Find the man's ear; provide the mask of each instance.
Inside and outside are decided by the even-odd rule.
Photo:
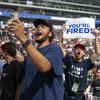
[[[83,54],[84,57],[86,52],[86,51],[84,51]]]
[[[49,36],[51,37],[52,36],[52,32],[49,32]]]

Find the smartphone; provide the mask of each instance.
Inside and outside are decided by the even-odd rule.
[[[12,22],[14,19],[18,19],[19,17],[19,13],[17,12],[16,12],[12,13],[12,15],[10,17],[8,24]]]
[[[17,12],[12,13],[12,17],[11,15],[12,19],[16,19],[19,18],[19,13]]]
[[[5,26],[8,30],[9,29],[9,25],[14,19],[18,19],[19,17],[19,13],[17,12],[13,12],[15,13],[12,13],[7,22]],[[9,38],[9,40],[15,43],[16,39],[16,37],[14,33],[8,31],[7,34],[7,35]]]

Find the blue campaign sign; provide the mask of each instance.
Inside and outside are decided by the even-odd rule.
[[[76,18],[71,20],[70,20],[66,22],[67,28],[67,29],[64,33],[64,37],[71,38],[93,38],[93,35],[91,33],[92,29],[95,28],[95,20],[91,18]]]

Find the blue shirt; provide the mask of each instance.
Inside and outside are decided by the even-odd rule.
[[[30,58],[27,58],[26,63],[26,71],[24,79],[22,85],[22,89],[21,93],[20,100],[63,100],[64,89],[63,86],[63,80],[62,76],[63,72],[62,67],[62,60],[63,56],[61,48],[58,45],[52,44],[49,45],[40,49],[39,48],[39,52],[45,56],[50,62],[52,66],[52,69],[50,71],[43,73],[38,70],[37,69],[35,65],[33,63]],[[42,65],[42,62],[41,63]]]
[[[2,68],[5,63],[0,59],[0,70],[2,70]]]
[[[66,65],[65,74],[65,88],[66,92],[70,92],[71,93],[72,92],[71,89],[73,85],[74,81],[75,82],[79,84],[78,91],[79,92],[84,92],[85,87],[86,89],[87,81],[87,76],[88,70],[92,69],[94,66],[91,61],[90,59],[85,59],[80,62],[76,61],[74,57],[70,56],[66,56],[64,59],[64,64]]]
[[[0,81],[1,79],[1,75],[3,67],[4,63],[5,64],[0,58]]]

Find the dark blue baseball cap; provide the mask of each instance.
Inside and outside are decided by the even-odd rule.
[[[42,24],[50,28],[50,30],[53,34],[53,28],[52,24],[48,21],[41,19],[36,19],[34,22],[34,26],[36,27],[41,24]]]

